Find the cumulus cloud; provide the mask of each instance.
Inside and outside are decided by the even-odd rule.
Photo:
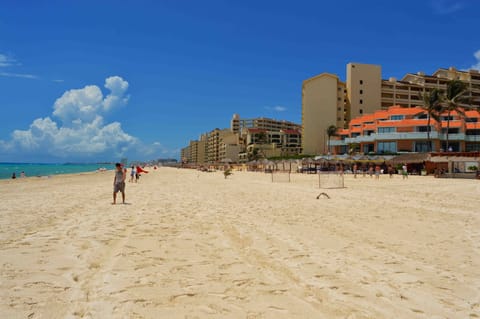
[[[88,85],[82,88],[68,90],[54,102],[52,116],[35,119],[30,125],[28,129],[22,130],[15,130],[11,135],[11,139],[7,141],[0,140],[0,151],[7,153],[18,153],[30,155],[34,157],[42,157],[70,159],[76,160],[83,159],[110,159],[124,156],[130,152],[139,152],[143,155],[152,155],[165,149],[159,143],[154,145],[146,145],[140,142],[137,138],[126,133],[119,122],[105,123],[104,115],[116,108],[126,105],[129,98],[126,94],[129,83],[117,75],[106,79],[104,87],[108,89],[109,93],[105,95],[97,85]]]
[[[471,69],[480,70],[480,50],[479,50],[474,53],[474,57],[476,58],[476,64],[473,65],[469,68]]]

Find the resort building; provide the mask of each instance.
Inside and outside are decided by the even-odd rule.
[[[439,69],[431,75],[427,75],[423,72],[419,72],[415,74],[411,73],[406,74],[399,82],[394,77],[387,80],[382,80],[382,87],[381,89],[382,95],[381,104],[383,109],[393,105],[399,105],[409,107],[424,105],[420,95],[435,88],[446,90],[447,83],[452,80],[459,80],[466,83],[471,95],[473,101],[472,105],[480,106],[480,72],[476,70],[462,71],[458,70],[453,67],[446,69]]]
[[[420,95],[434,88],[445,89],[448,82],[452,80],[460,80],[467,84],[473,99],[473,105],[480,106],[480,72],[475,70],[461,71],[451,67],[447,69],[439,69],[431,75],[426,75],[422,72],[406,74],[399,82],[394,78],[382,81],[381,69],[380,65],[374,65],[355,63],[348,63],[346,69],[346,82],[342,82],[337,75],[324,73],[303,81],[302,90],[302,118],[303,154],[314,154],[327,153],[327,128],[332,125],[338,128],[347,128],[350,119],[395,105],[412,107],[424,105]]]
[[[242,130],[246,129],[255,128],[261,129],[269,131],[292,130],[301,130],[301,125],[291,122],[283,120],[277,120],[263,117],[247,119],[242,119],[238,114],[234,114],[232,118],[230,128],[233,133],[242,133]]]
[[[351,118],[357,116],[373,111],[379,108],[381,99],[381,66],[355,63],[349,63],[347,66],[347,82],[342,82],[336,74],[324,73],[303,81],[302,90],[302,124],[303,142],[302,146],[304,154],[314,154],[327,153],[327,128],[332,125],[341,128],[346,128]]]
[[[330,141],[333,153],[344,154],[353,149],[366,154],[371,153],[426,152],[430,150],[428,139],[428,114],[419,107],[408,108],[400,106],[393,106],[385,110],[379,110],[371,114],[366,114],[351,120],[348,129],[339,129],[336,138]],[[441,114],[441,121],[437,122],[432,118],[430,122],[430,129],[431,151],[471,152],[480,150],[480,113],[475,110],[465,112],[465,118],[455,112],[450,113],[450,119],[447,113]]]
[[[301,137],[302,135],[299,130],[291,130],[269,131],[262,129],[255,128],[245,129],[243,136],[245,145],[244,153],[243,151],[239,156],[240,161],[243,162],[264,158],[287,156],[296,155],[300,154],[302,149]]]
[[[232,132],[228,129],[220,129],[216,128],[207,134],[206,159],[206,162],[213,163],[219,162],[225,158],[225,152],[220,150],[223,148],[222,144],[238,144],[239,142],[238,134]]]
[[[197,163],[201,164],[205,163],[206,157],[206,136],[202,136],[199,140],[190,141],[189,147],[190,149],[190,157],[189,162]]]

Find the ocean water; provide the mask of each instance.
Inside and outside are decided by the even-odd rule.
[[[114,169],[114,164],[46,164],[24,163],[0,163],[0,179],[4,179],[11,178],[12,173],[16,173],[17,178],[19,178],[22,171],[24,171],[27,177],[38,176],[46,176],[62,174],[67,174],[87,172],[91,172],[95,171],[100,168],[105,168],[109,170]]]

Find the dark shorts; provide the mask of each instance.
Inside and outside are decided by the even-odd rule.
[[[122,194],[125,190],[125,183],[123,182],[119,183],[116,183],[114,186],[114,193],[122,192]]]

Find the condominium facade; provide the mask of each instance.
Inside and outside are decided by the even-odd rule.
[[[221,157],[226,153],[221,152],[222,144],[238,144],[238,134],[234,133],[229,129],[220,129],[216,128],[207,134],[206,159],[207,162],[214,163],[219,162],[225,158]]]
[[[269,150],[261,153],[267,157],[296,155],[301,153],[301,140],[302,136],[301,131],[301,125],[288,121],[271,119],[262,117],[249,119],[242,119],[238,114],[234,114],[231,121],[231,125],[229,129],[215,129],[202,135],[198,141],[190,141],[189,145],[181,150],[181,154],[183,162],[195,163],[199,164],[206,163],[238,162],[247,157],[249,151],[268,149]],[[260,142],[259,135],[264,135],[265,139]]]
[[[244,129],[245,144],[246,146],[244,150],[239,156],[239,161],[244,162],[254,159],[276,157],[296,155],[300,154],[302,150],[302,135],[300,130],[290,130],[268,131],[264,129],[254,128],[250,128],[245,130]]]
[[[288,121],[282,120],[278,120],[267,118],[262,117],[245,119],[241,118],[238,114],[233,114],[231,121],[230,129],[233,133],[237,133],[241,134],[244,129],[254,128],[263,129],[269,131],[292,130],[301,130],[301,125]]]
[[[382,108],[387,108],[393,105],[399,105],[407,107],[412,107],[424,104],[421,95],[433,89],[437,89],[446,90],[447,83],[452,80],[460,80],[466,84],[472,98],[472,105],[480,106],[480,72],[477,70],[462,71],[450,66],[448,69],[440,68],[431,75],[427,75],[423,72],[413,73],[406,74],[401,80],[397,80],[393,77],[387,80],[382,80],[381,89],[382,94],[381,103]]]
[[[475,70],[461,71],[451,67],[447,69],[439,69],[431,75],[426,75],[422,72],[406,74],[399,82],[394,78],[382,81],[381,66],[377,65],[354,63],[348,63],[346,70],[346,82],[341,82],[337,75],[325,73],[303,81],[302,90],[302,112],[303,154],[310,154],[327,153],[327,136],[326,131],[329,126],[334,125],[339,128],[347,128],[350,119],[395,105],[410,107],[423,105],[421,95],[435,88],[445,89],[448,82],[452,80],[460,80],[467,84],[473,99],[473,105],[480,106],[480,72]],[[342,97],[342,88],[344,88]]]
[[[354,63],[348,63],[346,70],[346,86],[347,94],[346,98],[349,105],[347,120],[366,114],[374,112],[379,108],[381,101],[381,86],[382,82],[381,71],[381,66],[377,65]]]
[[[333,124],[337,127],[343,127],[348,123],[349,117],[349,106],[346,98],[347,94],[345,83],[341,81],[336,75],[328,73],[324,73],[303,81],[302,90],[302,148],[304,154],[316,154],[325,153],[327,136],[326,129]]]
[[[364,153],[386,153],[409,152],[445,151],[464,152],[480,151],[480,113],[476,110],[465,111],[465,118],[455,112],[450,113],[450,121],[447,113],[441,114],[439,123],[432,118],[430,122],[430,146],[428,140],[428,115],[421,107],[408,108],[400,106],[393,106],[385,110],[379,110],[371,114],[367,114],[351,120],[348,129],[339,129],[337,138],[330,142],[336,153],[341,154],[348,152],[353,146],[357,146],[357,151]],[[447,126],[448,128],[448,147],[447,144]]]

